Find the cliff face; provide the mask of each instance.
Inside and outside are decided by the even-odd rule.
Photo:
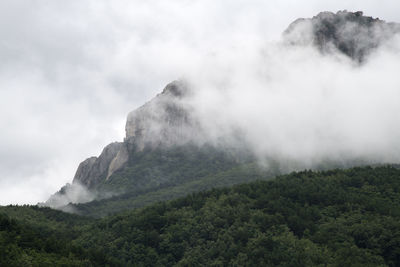
[[[387,23],[381,19],[364,16],[362,12],[354,12],[340,11],[335,14],[331,12],[323,12],[310,19],[298,19],[290,25],[284,33],[284,37],[289,43],[297,45],[302,44],[306,45],[311,44],[315,45],[322,53],[328,53],[334,51],[339,51],[354,60],[362,63],[370,53],[384,42],[393,37],[395,33],[400,33],[400,24],[394,23]]]
[[[188,96],[188,91],[184,82],[180,81],[176,81],[167,85],[162,92],[150,101],[141,107],[129,113],[126,124],[126,136],[124,142],[120,143],[112,143],[105,148],[99,157],[92,157],[87,159],[80,164],[74,178],[73,183],[79,183],[91,189],[104,180],[108,179],[114,172],[124,167],[129,160],[129,155],[142,150],[146,147],[156,147],[160,145],[165,145],[183,143],[189,140],[193,133],[194,119],[190,117],[190,109],[182,100]]]
[[[162,92],[149,102],[138,109],[131,112],[128,116],[126,126],[126,135],[125,142],[131,144],[135,143],[137,149],[142,150],[147,145],[152,146],[174,144],[187,141],[192,131],[195,124],[190,112],[190,107],[185,103],[185,99],[189,94],[187,86],[183,81],[176,81],[167,85]]]
[[[99,157],[92,157],[87,159],[80,164],[73,179],[73,183],[79,183],[89,188],[93,188],[97,183],[108,176],[108,171],[111,163],[117,155],[119,151],[123,148],[124,144],[116,142],[110,144],[105,147]]]

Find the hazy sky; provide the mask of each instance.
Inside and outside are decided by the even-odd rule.
[[[0,7],[0,205],[29,203],[33,204],[45,200],[67,182],[71,182],[78,164],[87,157],[99,154],[104,146],[113,141],[121,141],[124,136],[124,127],[126,114],[159,93],[168,82],[180,78],[190,70],[198,69],[208,58],[221,56],[225,60],[233,56],[234,47],[244,45],[250,48],[277,39],[290,23],[300,17],[311,17],[322,11],[336,11],[346,9],[350,11],[362,10],[366,14],[386,20],[400,22],[400,0],[364,0],[350,1],[338,0],[326,1],[316,0],[296,1],[292,0],[266,1],[237,0],[111,1],[37,1],[2,0]]]

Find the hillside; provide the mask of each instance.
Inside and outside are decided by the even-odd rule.
[[[1,254],[0,265],[20,266],[21,262],[26,264],[39,262],[58,263],[62,262],[71,266],[95,266],[108,264],[114,266],[266,266],[398,266],[400,262],[400,169],[389,167],[368,167],[320,172],[304,171],[278,177],[270,181],[261,181],[194,194],[168,202],[162,202],[146,207],[98,220],[86,219],[43,208],[29,207],[1,207],[0,242]],[[66,228],[58,226],[71,224]]]
[[[272,179],[273,173],[261,170],[256,164],[242,164],[227,170],[201,177],[200,175],[197,179],[170,186],[160,186],[155,189],[153,188],[146,191],[140,191],[134,190],[131,192],[100,200],[96,200],[86,203],[68,205],[69,210],[82,215],[94,217],[102,217],[119,212],[143,207],[160,201],[164,201],[185,196],[191,193],[206,190],[234,185],[246,181],[265,180]]]
[[[283,176],[269,182],[258,182],[237,186],[230,189],[215,190],[196,194],[167,203],[162,203],[140,210],[105,219],[80,238],[80,242],[92,244],[111,244],[103,250],[116,261],[120,260],[121,265],[130,264],[145,265],[210,266],[214,265],[225,266],[230,265],[245,266],[314,266],[321,265],[346,266],[397,266],[400,262],[400,222],[400,170],[391,167],[367,168],[320,172],[307,171]]]
[[[40,208],[36,206],[9,206],[0,208],[0,266],[91,266],[98,265],[96,259],[97,255],[78,245],[72,244],[72,241],[82,234],[83,227],[91,221],[90,219],[46,208]]]

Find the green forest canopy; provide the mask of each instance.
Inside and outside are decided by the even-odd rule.
[[[159,203],[100,219],[94,219],[33,206],[9,206],[0,208],[0,266],[11,266],[169,266],[335,266],[400,266],[400,170],[393,167],[375,167],[368,167],[320,172],[304,171],[278,177],[270,181],[260,181],[197,193],[171,201]]]

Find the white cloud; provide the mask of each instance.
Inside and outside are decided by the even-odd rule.
[[[213,1],[209,0],[139,1],[23,1],[5,0],[0,3],[0,141],[0,204],[17,203],[34,203],[44,200],[72,178],[79,162],[87,157],[98,154],[107,143],[124,138],[124,121],[128,112],[142,104],[157,93],[169,82],[186,75],[226,82],[236,90],[241,90],[247,79],[255,75],[268,74],[273,80],[272,90],[279,90],[279,78],[290,77],[284,84],[289,85],[298,84],[294,78],[315,70],[314,66],[298,71],[284,69],[284,62],[268,56],[257,58],[255,52],[271,40],[276,40],[289,23],[299,17],[310,17],[323,10],[364,10],[367,15],[377,16],[390,21],[400,21],[398,12],[400,5],[399,1],[324,1],[310,0],[301,2],[292,0],[276,1]],[[382,59],[376,60],[376,64],[384,66],[376,70],[385,81],[388,89],[397,86],[397,81],[382,70],[390,67],[384,59],[388,55],[382,55]],[[348,79],[342,71],[336,73],[321,60],[323,75],[329,76],[331,71],[339,79]],[[246,96],[250,102],[255,96],[266,97],[261,83],[255,85],[255,95]],[[307,110],[310,100],[303,99],[305,117],[316,110],[317,106]],[[302,85],[306,91],[308,86],[323,81],[310,79],[303,80]],[[363,69],[361,75],[372,75],[375,71],[373,66]],[[256,113],[258,107],[239,105],[241,109]],[[284,96],[277,92],[267,103],[271,104]],[[214,74],[206,69],[210,64],[216,64],[215,69],[222,71]],[[239,100],[233,90],[232,95],[232,105]],[[293,105],[296,99],[286,99],[285,104]],[[238,76],[231,81],[220,75],[232,76]],[[372,88],[370,83],[364,82],[367,89]],[[236,68],[234,64],[241,64],[242,68]],[[365,100],[374,96],[366,94]],[[277,120],[275,127],[282,127]],[[389,106],[385,107],[385,112],[389,113]],[[354,123],[350,118],[345,118],[350,123]],[[335,86],[343,85],[339,80]],[[297,59],[283,59],[290,62]]]
[[[396,101],[400,98],[400,78],[397,74],[400,64],[400,53],[395,50],[382,48],[372,55],[364,65],[358,66],[343,56],[335,55],[323,56],[310,47],[282,47],[282,45],[270,45],[261,49],[254,47],[248,49],[242,47],[241,52],[218,59],[216,64],[212,62],[202,67],[209,72],[200,77],[195,74],[191,75],[191,84],[198,85],[197,94],[192,101],[194,106],[198,111],[199,117],[213,137],[229,134],[231,129],[239,129],[246,134],[247,140],[261,157],[270,156],[289,158],[306,166],[311,166],[327,158],[341,160],[362,158],[376,162],[387,163],[400,161],[400,120],[399,116],[400,108]],[[400,40],[394,40],[390,46],[400,48]]]

